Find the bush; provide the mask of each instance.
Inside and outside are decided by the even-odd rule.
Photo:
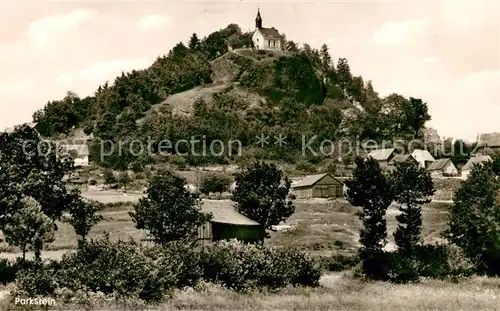
[[[88,184],[89,182],[89,185],[93,186],[97,185],[97,180],[93,179],[89,179]]]
[[[229,242],[220,242],[212,246],[201,254],[204,268],[204,280],[211,282],[218,282],[227,287],[239,291],[244,291],[260,287],[264,287],[272,289],[283,287],[289,285],[317,286],[321,275],[319,265],[305,254],[297,250],[289,249],[284,250],[264,247],[257,245],[249,245],[234,241]]]
[[[186,167],[187,162],[185,158],[181,156],[175,155],[171,155],[169,158],[169,163],[177,167],[177,169],[182,170],[184,170]]]
[[[0,259],[0,284],[1,284],[5,285],[14,281],[15,279],[16,273],[18,269],[16,265],[12,262],[6,259]]]
[[[208,195],[210,193],[221,193],[229,190],[229,188],[231,181],[228,177],[222,175],[216,174],[210,174],[202,177],[199,189],[201,193]]]
[[[358,256],[354,255],[347,255],[339,254],[335,255],[326,257],[320,257],[319,262],[323,269],[327,271],[335,271],[335,272],[347,270],[352,268],[357,265],[360,261]]]

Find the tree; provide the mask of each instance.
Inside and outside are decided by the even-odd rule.
[[[266,229],[273,230],[272,226],[277,225],[291,216],[294,212],[295,208],[292,201],[289,196],[291,184],[288,178],[283,178],[283,172],[277,168],[274,164],[269,164],[262,162],[255,162],[243,171],[237,174],[235,178],[236,184],[232,199],[236,204],[237,210],[244,215],[256,221]]]
[[[78,198],[80,199],[74,201],[69,208],[69,216],[65,220],[74,227],[75,233],[81,237],[81,242],[84,243],[88,234],[93,226],[103,219],[102,215],[97,214],[97,212],[103,206],[99,202],[83,198]]]
[[[113,184],[117,182],[116,177],[114,174],[113,170],[109,169],[105,169],[103,173],[104,181],[105,184],[109,185]]]
[[[431,117],[428,112],[428,108],[427,104],[420,99],[415,99],[417,98],[410,97],[409,102],[410,106],[407,112],[408,119],[408,123],[409,123],[414,132],[414,137],[417,138],[419,134],[421,129],[424,127],[425,123],[431,119]]]
[[[123,171],[119,173],[118,181],[119,181],[120,186],[122,186],[124,187],[124,191],[126,194],[127,190],[127,186],[131,181],[131,177],[128,172],[129,171]]]
[[[320,51],[321,63],[323,71],[326,72],[331,69],[332,65],[332,59],[329,53],[328,45],[324,44],[321,47]]]
[[[421,240],[422,221],[421,214],[421,206],[432,201],[428,198],[433,195],[435,191],[432,179],[430,175],[425,168],[421,168],[417,164],[410,162],[402,162],[396,164],[396,169],[390,178],[395,201],[400,204],[399,210],[402,212],[396,218],[399,223],[398,227],[394,235],[395,241],[399,251],[410,258],[415,255],[416,247],[420,244]]]
[[[495,174],[500,177],[500,155],[497,155],[494,159],[492,165],[492,169]]]
[[[78,191],[68,191],[63,178],[74,170],[74,163],[70,156],[61,152],[54,143],[42,139],[36,130],[27,125],[17,127],[13,133],[0,133],[0,230],[11,221],[14,214],[23,206],[20,202],[24,197],[31,197],[39,203],[44,214],[54,221],[60,217],[65,207],[78,197]]]
[[[210,175],[202,177],[200,187],[199,189],[201,193],[209,195],[208,194],[211,192],[216,193],[214,192],[221,193],[227,191],[228,191],[231,181],[230,179],[225,176],[223,176],[215,174],[210,174]]]
[[[499,196],[500,184],[499,180],[495,176],[490,163],[486,165],[475,165],[467,180],[464,181],[456,194],[453,204],[450,209],[450,215],[447,229],[445,235],[450,241],[460,247],[475,265],[478,273],[485,273],[495,275],[500,275],[500,267],[498,263],[500,262],[500,200]]]
[[[364,159],[360,157],[355,159],[356,167],[353,173],[353,177],[346,182],[347,190],[347,198],[352,205],[363,208],[358,214],[363,226],[360,233],[360,242],[362,246],[359,251],[359,255],[362,262],[362,269],[364,274],[369,277],[375,279],[382,279],[386,276],[382,269],[382,259],[383,249],[386,243],[387,231],[385,216],[386,212],[392,201],[392,195],[389,182],[381,170],[377,161],[372,158]]]
[[[200,41],[196,33],[193,33],[189,41],[188,45],[189,49],[194,50],[198,50],[200,46]]]
[[[54,224],[50,218],[42,212],[41,206],[33,197],[24,197],[20,202],[22,207],[14,213],[11,220],[4,228],[4,233],[7,243],[18,246],[20,247],[23,253],[23,262],[25,259],[26,250],[35,249],[35,258],[40,261],[41,257],[41,251],[43,248],[43,244],[52,242],[54,238]]]
[[[339,84],[345,92],[348,88],[351,82],[352,78],[352,76],[349,64],[348,65],[348,60],[344,58],[339,58],[338,62],[337,63],[337,75]]]
[[[151,178],[147,190],[147,196],[140,199],[130,214],[138,229],[145,229],[149,231],[157,243],[166,243],[170,241],[181,240],[192,241],[197,235],[197,228],[211,219],[211,215],[202,213],[201,210],[201,202],[196,195],[189,192],[186,188],[186,180],[170,171],[162,170]]]

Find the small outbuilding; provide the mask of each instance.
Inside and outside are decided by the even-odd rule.
[[[488,155],[477,154],[469,159],[469,161],[462,167],[461,172],[461,176],[463,179],[467,179],[470,173],[475,165],[483,165],[484,163],[493,162],[492,158]]]
[[[293,191],[297,199],[318,198],[334,198],[343,197],[343,183],[328,173],[323,174],[309,175],[292,185]]]
[[[442,158],[444,159],[439,159],[433,162],[427,169],[431,176],[433,177],[437,177],[454,176],[458,175],[458,170],[457,168],[449,158]]]
[[[387,169],[389,164],[389,163],[396,154],[395,152],[395,148],[389,148],[385,149],[379,149],[373,150],[369,153],[367,157],[370,157],[377,161],[382,169]]]
[[[421,149],[417,149],[413,151],[411,155],[415,158],[421,168],[428,168],[435,160],[435,158],[431,155],[429,151]]]
[[[397,163],[401,163],[405,162],[412,163],[416,165],[418,165],[419,164],[415,158],[411,155],[407,154],[408,155],[396,155],[389,161],[387,169],[390,171],[394,171]]]
[[[236,239],[244,242],[253,243],[259,242],[263,240],[265,235],[265,230],[259,223],[243,215],[237,211],[232,201],[228,200],[203,200],[202,211],[204,213],[212,213],[212,219],[198,229],[198,238],[203,243],[214,241]]]

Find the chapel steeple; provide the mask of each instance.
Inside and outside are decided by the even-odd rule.
[[[257,16],[255,20],[256,26],[257,29],[261,29],[262,27],[262,19],[261,17],[259,7],[258,10]]]

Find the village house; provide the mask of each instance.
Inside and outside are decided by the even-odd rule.
[[[496,132],[497,133],[491,133],[483,134],[479,135],[477,140],[478,144],[478,146],[477,150],[484,154],[500,154],[500,133]]]
[[[435,160],[435,159],[427,150],[417,149],[416,149],[411,154],[413,158],[415,158],[421,168],[428,168]]]
[[[488,155],[477,154],[469,159],[469,161],[462,167],[461,172],[461,177],[466,180],[475,165],[483,165],[483,164],[488,162],[492,162],[492,158]]]
[[[427,169],[431,176],[432,177],[443,177],[454,176],[458,175],[458,170],[457,168],[449,158],[442,158],[444,159],[439,159],[435,161],[431,164],[429,166]]]
[[[283,37],[275,27],[267,28],[262,27],[262,20],[259,9],[255,20],[256,28],[252,36],[252,40],[255,48],[259,50],[282,50],[283,41]]]
[[[327,173],[322,174],[309,175],[292,185],[293,192],[298,199],[319,198],[334,198],[343,197],[343,183],[334,177]]]
[[[408,162],[416,164],[414,165],[419,165],[419,164],[415,158],[411,155],[407,154],[408,155],[395,155],[389,162],[387,168],[387,170],[392,171],[394,171],[396,167],[396,164],[399,163]]]
[[[61,149],[62,147],[63,152],[65,152],[71,155],[74,159],[74,164],[76,167],[80,167],[89,166],[89,149],[87,144],[60,144]]]
[[[198,228],[198,240],[201,245],[206,245],[216,241],[236,239],[243,242],[250,243],[257,243],[263,241],[265,234],[265,229],[257,222],[248,218],[237,211],[234,206],[232,201],[228,200],[205,200],[202,201],[201,212],[203,213],[212,214],[212,219]],[[143,245],[151,244],[154,240],[146,231],[143,231],[141,240]]]
[[[371,157],[372,158],[378,162],[380,167],[384,170],[388,168],[389,163],[396,154],[395,153],[395,148],[389,148],[387,149],[379,149],[373,150],[369,153],[367,157]]]

